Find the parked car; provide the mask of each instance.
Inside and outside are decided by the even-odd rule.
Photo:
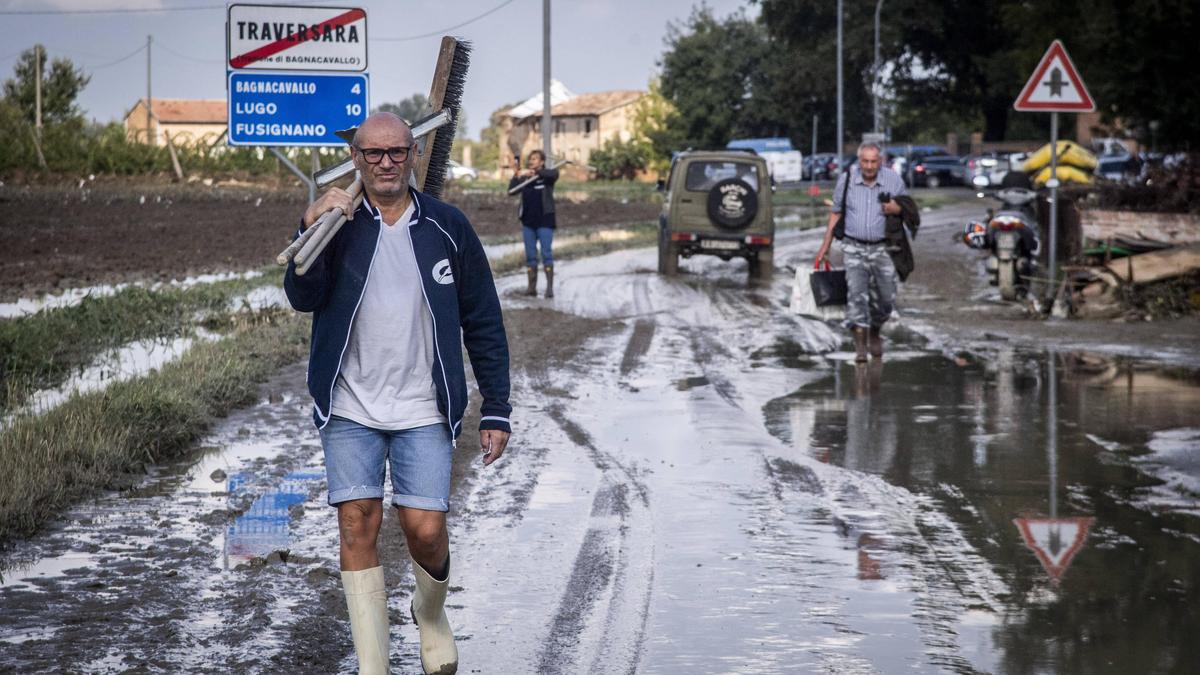
[[[455,161],[450,160],[448,164],[446,179],[451,180],[472,181],[477,179],[480,176],[478,170],[472,167],[464,166]]]
[[[966,166],[962,158],[949,155],[932,155],[920,159],[912,165],[912,183],[914,187],[923,186],[933,188],[949,185],[966,184]]]
[[[678,260],[696,255],[712,255],[726,261],[736,257],[747,259],[751,278],[769,278],[773,269],[773,243],[775,234],[772,205],[772,190],[765,160],[753,153],[726,151],[688,151],[675,154],[667,178],[659,183],[659,190],[665,192],[659,223],[658,272],[673,277],[678,271]]]
[[[981,187],[996,186],[1000,184],[1004,176],[1011,169],[1006,153],[987,152],[976,155],[971,155],[965,158],[966,173],[964,182],[969,185],[975,185]],[[982,184],[974,179],[981,177],[987,182]]]
[[[835,155],[831,153],[818,153],[804,158],[804,180],[826,180],[830,178],[828,168]],[[815,170],[816,176],[812,175]]]
[[[1095,176],[1108,180],[1124,182],[1134,182],[1141,170],[1141,162],[1132,154],[1114,154],[1099,156],[1097,167],[1094,172]]]
[[[948,154],[944,147],[935,145],[891,145],[883,148],[887,159],[888,166],[907,180],[906,172],[910,161],[915,161],[928,156]]]

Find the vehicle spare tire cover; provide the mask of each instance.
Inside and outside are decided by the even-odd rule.
[[[715,184],[709,191],[707,201],[707,212],[710,219],[717,226],[733,229],[743,228],[750,224],[757,215],[758,205],[757,193],[747,182],[739,178],[727,178]]]

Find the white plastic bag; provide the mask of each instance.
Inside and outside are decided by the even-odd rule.
[[[790,304],[790,311],[795,314],[823,321],[839,321],[845,318],[845,307],[840,305],[821,307],[817,306],[812,291],[810,283],[811,270],[806,267],[802,266],[797,268],[793,285]]]

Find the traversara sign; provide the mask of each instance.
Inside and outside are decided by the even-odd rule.
[[[227,16],[227,67],[232,70],[366,71],[367,65],[366,12],[359,8],[230,4]]]

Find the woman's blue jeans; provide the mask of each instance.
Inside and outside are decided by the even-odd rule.
[[[527,267],[536,268],[538,264],[538,247],[540,243],[542,266],[547,267],[553,267],[554,263],[552,251],[553,228],[545,227],[534,228],[523,226],[523,233]]]

